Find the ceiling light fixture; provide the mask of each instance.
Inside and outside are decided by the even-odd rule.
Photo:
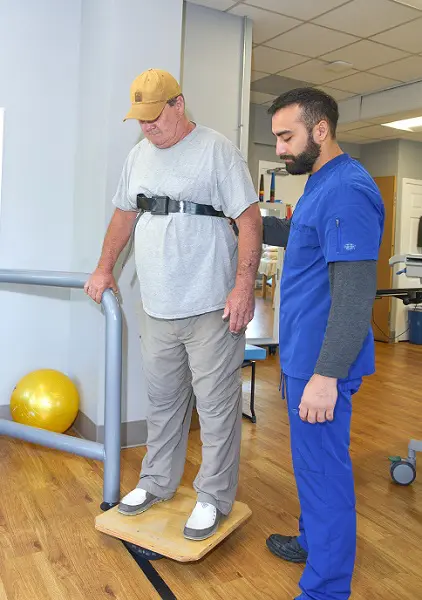
[[[331,72],[341,73],[345,71],[347,71],[353,68],[353,64],[345,61],[338,60],[333,62],[329,63],[325,66],[326,70],[333,71]]]
[[[383,126],[401,130],[412,132],[422,132],[422,116],[419,117],[411,118],[382,124]]]

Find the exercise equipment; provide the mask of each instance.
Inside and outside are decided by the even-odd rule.
[[[223,518],[217,531],[214,535],[202,541],[192,541],[184,538],[183,531],[186,522],[194,507],[197,500],[196,492],[192,489],[180,486],[172,499],[162,503],[157,503],[143,513],[135,516],[121,515],[115,507],[96,517],[95,524],[96,529],[108,535],[125,541],[136,547],[136,552],[149,560],[155,560],[166,557],[178,562],[195,562],[201,559],[251,516],[252,512],[246,504],[236,501],[229,516]]]
[[[408,446],[408,455],[405,459],[399,456],[390,457],[390,473],[393,481],[398,485],[405,486],[412,484],[416,477],[416,452],[422,452],[422,441],[415,440],[411,440]],[[419,278],[422,284],[422,254],[408,254],[406,255],[395,255],[388,260],[391,267],[397,264],[404,263],[404,268],[396,274],[404,274],[410,278]],[[388,296],[400,299],[405,305],[418,304],[422,302],[422,288],[389,289],[377,291],[377,298]]]
[[[10,410],[13,420],[19,423],[52,431],[59,433],[63,433],[69,429],[75,420],[79,409],[79,395],[77,387],[70,378],[63,373],[53,369],[40,369],[23,376],[13,390],[10,403]]]
[[[265,360],[266,356],[266,350],[263,348],[249,344],[246,344],[243,363],[242,368],[251,366],[251,375],[250,398],[250,415],[243,412],[243,416],[248,419],[250,419],[252,423],[256,423],[255,404],[255,383],[256,361],[259,360]]]
[[[120,306],[116,297],[111,290],[106,290],[103,295],[101,304],[106,318],[104,430],[104,444],[71,436],[65,433],[59,433],[30,425],[0,418],[0,434],[44,446],[64,451],[104,462],[103,495],[102,510],[115,506],[120,498],[120,462],[121,436],[120,432],[121,412],[122,334],[122,318]],[[58,287],[63,288],[82,289],[90,275],[83,273],[73,273],[44,271],[0,270],[0,283]]]

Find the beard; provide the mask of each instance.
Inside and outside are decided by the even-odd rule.
[[[309,135],[307,145],[304,151],[296,156],[286,155],[279,156],[282,161],[288,159],[292,162],[286,162],[285,167],[287,172],[292,175],[303,175],[311,172],[317,159],[319,158],[321,151],[321,146],[319,145]]]

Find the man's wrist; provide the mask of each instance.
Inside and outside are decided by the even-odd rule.
[[[113,270],[113,267],[110,265],[104,264],[100,262],[99,262],[96,268],[96,271],[100,272],[106,275],[112,274]]]
[[[336,385],[338,381],[338,378],[330,375],[331,376],[321,374],[316,372],[314,372],[313,377],[314,380],[316,380],[328,382],[334,384],[332,385]]]
[[[251,291],[254,289],[255,283],[255,279],[253,276],[244,274],[245,275],[238,275],[236,276],[235,287],[238,289],[242,289],[247,292]]]

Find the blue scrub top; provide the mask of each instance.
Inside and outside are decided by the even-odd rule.
[[[280,286],[279,352],[282,371],[289,376],[308,380],[313,375],[323,342],[331,304],[328,263],[335,261],[350,261],[377,260],[383,232],[385,215],[383,202],[378,188],[372,178],[362,165],[347,154],[342,154],[326,164],[308,179],[303,195],[299,200],[293,213]],[[371,326],[359,354],[349,371],[347,379],[353,379],[372,374],[375,370],[374,338]]]

